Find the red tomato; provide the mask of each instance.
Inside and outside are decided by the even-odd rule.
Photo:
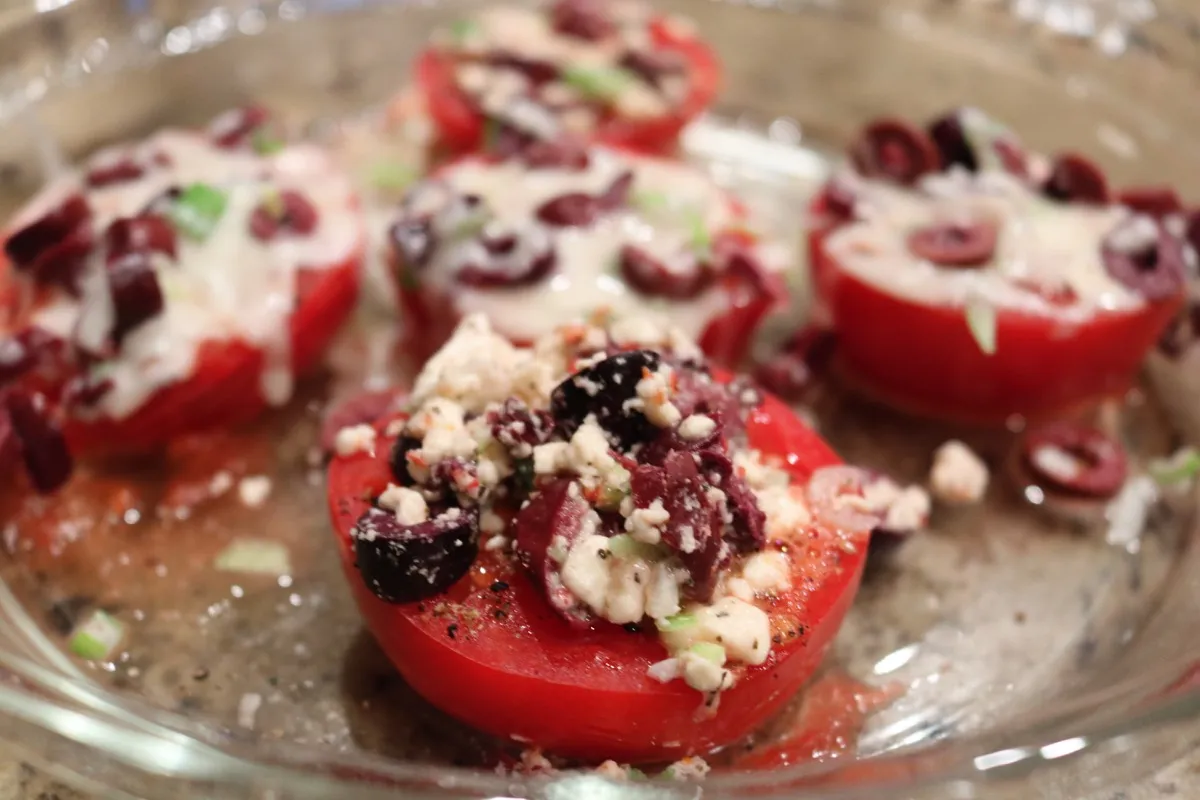
[[[920,303],[888,293],[844,271],[825,251],[823,242],[837,224],[814,229],[809,242],[814,285],[838,337],[838,360],[851,382],[895,406],[916,413],[979,423],[999,422],[1016,413],[1033,418],[1056,415],[1121,393],[1131,385],[1145,356],[1182,303],[1184,294],[1131,311],[1099,311],[1085,323],[1067,323],[1053,317],[998,309],[996,353],[983,354],[969,330],[963,307]],[[815,211],[824,208],[819,199]]]
[[[392,441],[382,435],[374,453],[335,459],[329,473],[329,503],[346,575],[368,626],[406,681],[432,704],[480,730],[581,759],[648,762],[704,753],[747,736],[796,693],[814,672],[851,603],[861,576],[866,547],[848,554],[813,530],[811,546],[791,546],[793,589],[777,598],[769,609],[776,640],[766,664],[745,668],[711,717],[702,713],[702,696],[679,681],[663,684],[648,677],[646,668],[668,656],[653,630],[634,633],[604,622],[584,631],[574,630],[552,610],[540,589],[519,569],[485,551],[468,574],[446,594],[418,603],[391,605],[371,594],[355,567],[350,530],[389,481],[388,452]],[[792,474],[802,482],[818,467],[840,463],[833,451],[776,399],[768,398],[748,423],[751,446],[783,459]]]
[[[650,24],[650,34],[659,50],[679,53],[686,62],[691,84],[689,93],[674,113],[658,118],[632,119],[610,116],[601,120],[593,135],[597,140],[650,153],[673,151],[682,128],[707,108],[717,94],[721,69],[715,53],[705,44],[697,39],[680,36],[662,19]],[[484,145],[485,120],[458,86],[455,77],[453,60],[435,49],[426,49],[419,58],[416,67],[419,88],[423,91],[429,112],[439,132],[440,143],[450,152],[463,153],[478,150]]]

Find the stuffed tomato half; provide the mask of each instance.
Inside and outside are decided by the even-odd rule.
[[[405,679],[433,705],[481,730],[581,759],[644,762],[704,753],[748,735],[799,690],[814,671],[854,597],[877,516],[863,512],[862,473],[842,466],[835,453],[781,403],[706,367],[700,352],[677,333],[633,318],[575,326],[550,333],[530,348],[515,347],[480,316],[469,317],[420,375],[403,411],[341,432],[329,479],[329,504],[345,570],[367,624]]]
[[[619,315],[649,315],[668,319],[720,364],[737,364],[764,316],[787,298],[780,249],[770,247],[750,229],[742,206],[693,166],[607,147],[562,140],[530,144],[507,156],[468,157],[443,168],[408,192],[391,232],[392,257],[414,349],[427,355],[443,343],[463,315],[485,313],[499,332],[520,343],[530,343],[551,330],[603,308]]]
[[[816,203],[817,226],[811,236],[811,259],[818,293],[837,334],[839,358],[850,379],[885,400],[909,410],[982,422],[999,421],[1010,415],[1050,416],[1124,391],[1133,380],[1145,356],[1183,300],[1186,276],[1196,261],[1175,196],[1168,189],[1113,195],[1099,169],[1075,153],[1050,159],[1025,151],[1014,134],[973,108],[938,119],[925,131],[893,119],[869,124],[851,151],[851,165],[834,177]]]
[[[296,375],[313,367],[355,303],[364,242],[356,198],[348,181],[319,148],[286,144],[276,137],[264,111],[252,108],[227,112],[206,131],[165,130],[142,142],[110,148],[91,159],[80,172],[57,180],[20,212],[7,230],[0,296],[4,300],[0,374],[12,434],[40,488],[61,482],[63,469],[47,471],[44,437],[28,427],[28,408],[36,408],[46,431],[61,428],[71,452],[136,452],[157,448],[180,434],[244,421],[266,406],[287,401]]]
[[[658,16],[641,0],[559,0],[536,7],[488,7],[442,31],[417,61],[417,78],[444,149],[452,153],[499,149],[569,133],[647,152],[673,151],[682,128],[707,108],[718,90],[719,66],[713,53],[686,20]]]

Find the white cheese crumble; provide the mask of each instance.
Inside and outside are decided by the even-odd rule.
[[[961,441],[951,440],[942,444],[935,452],[933,465],[930,475],[930,486],[935,497],[944,502],[954,504],[968,504],[980,501],[986,492],[989,478],[989,471],[983,460]]]
[[[427,502],[421,493],[410,488],[390,484],[377,500],[380,507],[394,512],[398,522],[405,525],[414,525],[425,521],[429,518]]]
[[[715,420],[708,416],[700,414],[693,414],[684,419],[680,424],[678,431],[681,438],[688,441],[697,441],[702,440],[711,435],[717,426]]]
[[[698,757],[690,756],[673,763],[663,773],[677,781],[694,781],[701,780],[707,776],[711,769],[705,760]]]
[[[360,424],[342,428],[338,431],[335,441],[335,448],[338,455],[342,457],[347,457],[361,453],[368,453],[373,452],[376,440],[376,431],[371,425]]]
[[[701,641],[723,646],[728,657],[733,660],[753,665],[764,663],[769,654],[771,642],[771,630],[769,617],[762,609],[744,600],[731,596],[725,596],[706,606],[691,606],[687,611],[695,617],[695,623],[678,629],[661,632],[672,652],[684,652]]]
[[[648,508],[640,509],[635,509],[627,515],[625,526],[626,531],[636,540],[651,545],[658,544],[661,540],[662,527],[669,521],[670,517],[664,506],[661,498],[655,498]]]
[[[641,407],[647,418],[654,425],[664,428],[673,428],[681,422],[681,413],[671,401],[671,392],[670,387],[671,371],[669,367],[664,366],[639,380],[636,389],[637,397],[643,403]]]
[[[791,588],[791,566],[786,554],[778,551],[762,551],[748,556],[742,566],[742,578],[754,593],[777,593]]]
[[[272,481],[268,476],[260,475],[256,476],[249,476],[242,478],[238,485],[239,497],[243,505],[252,508],[259,508],[267,501],[272,489]]]

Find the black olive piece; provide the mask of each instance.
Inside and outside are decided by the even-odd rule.
[[[420,523],[409,525],[401,523],[392,512],[372,507],[359,519],[352,533],[357,566],[364,582],[373,594],[388,603],[408,603],[435,595],[446,590],[466,574],[477,554],[478,509],[453,509]]]
[[[611,356],[574,374],[556,387],[551,396],[551,412],[563,433],[569,437],[580,427],[589,415],[594,415],[597,423],[608,435],[611,443],[619,449],[626,450],[635,444],[647,440],[655,433],[654,427],[640,409],[626,407],[627,402],[637,397],[637,385],[646,370],[652,372],[659,368],[661,360],[657,352],[647,350],[635,350]]]

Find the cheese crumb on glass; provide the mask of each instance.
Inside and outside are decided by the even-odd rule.
[[[933,465],[930,475],[930,486],[935,497],[942,502],[961,505],[979,502],[985,494],[989,479],[989,471],[983,460],[966,445],[959,440],[951,440],[944,443],[935,451]]]

